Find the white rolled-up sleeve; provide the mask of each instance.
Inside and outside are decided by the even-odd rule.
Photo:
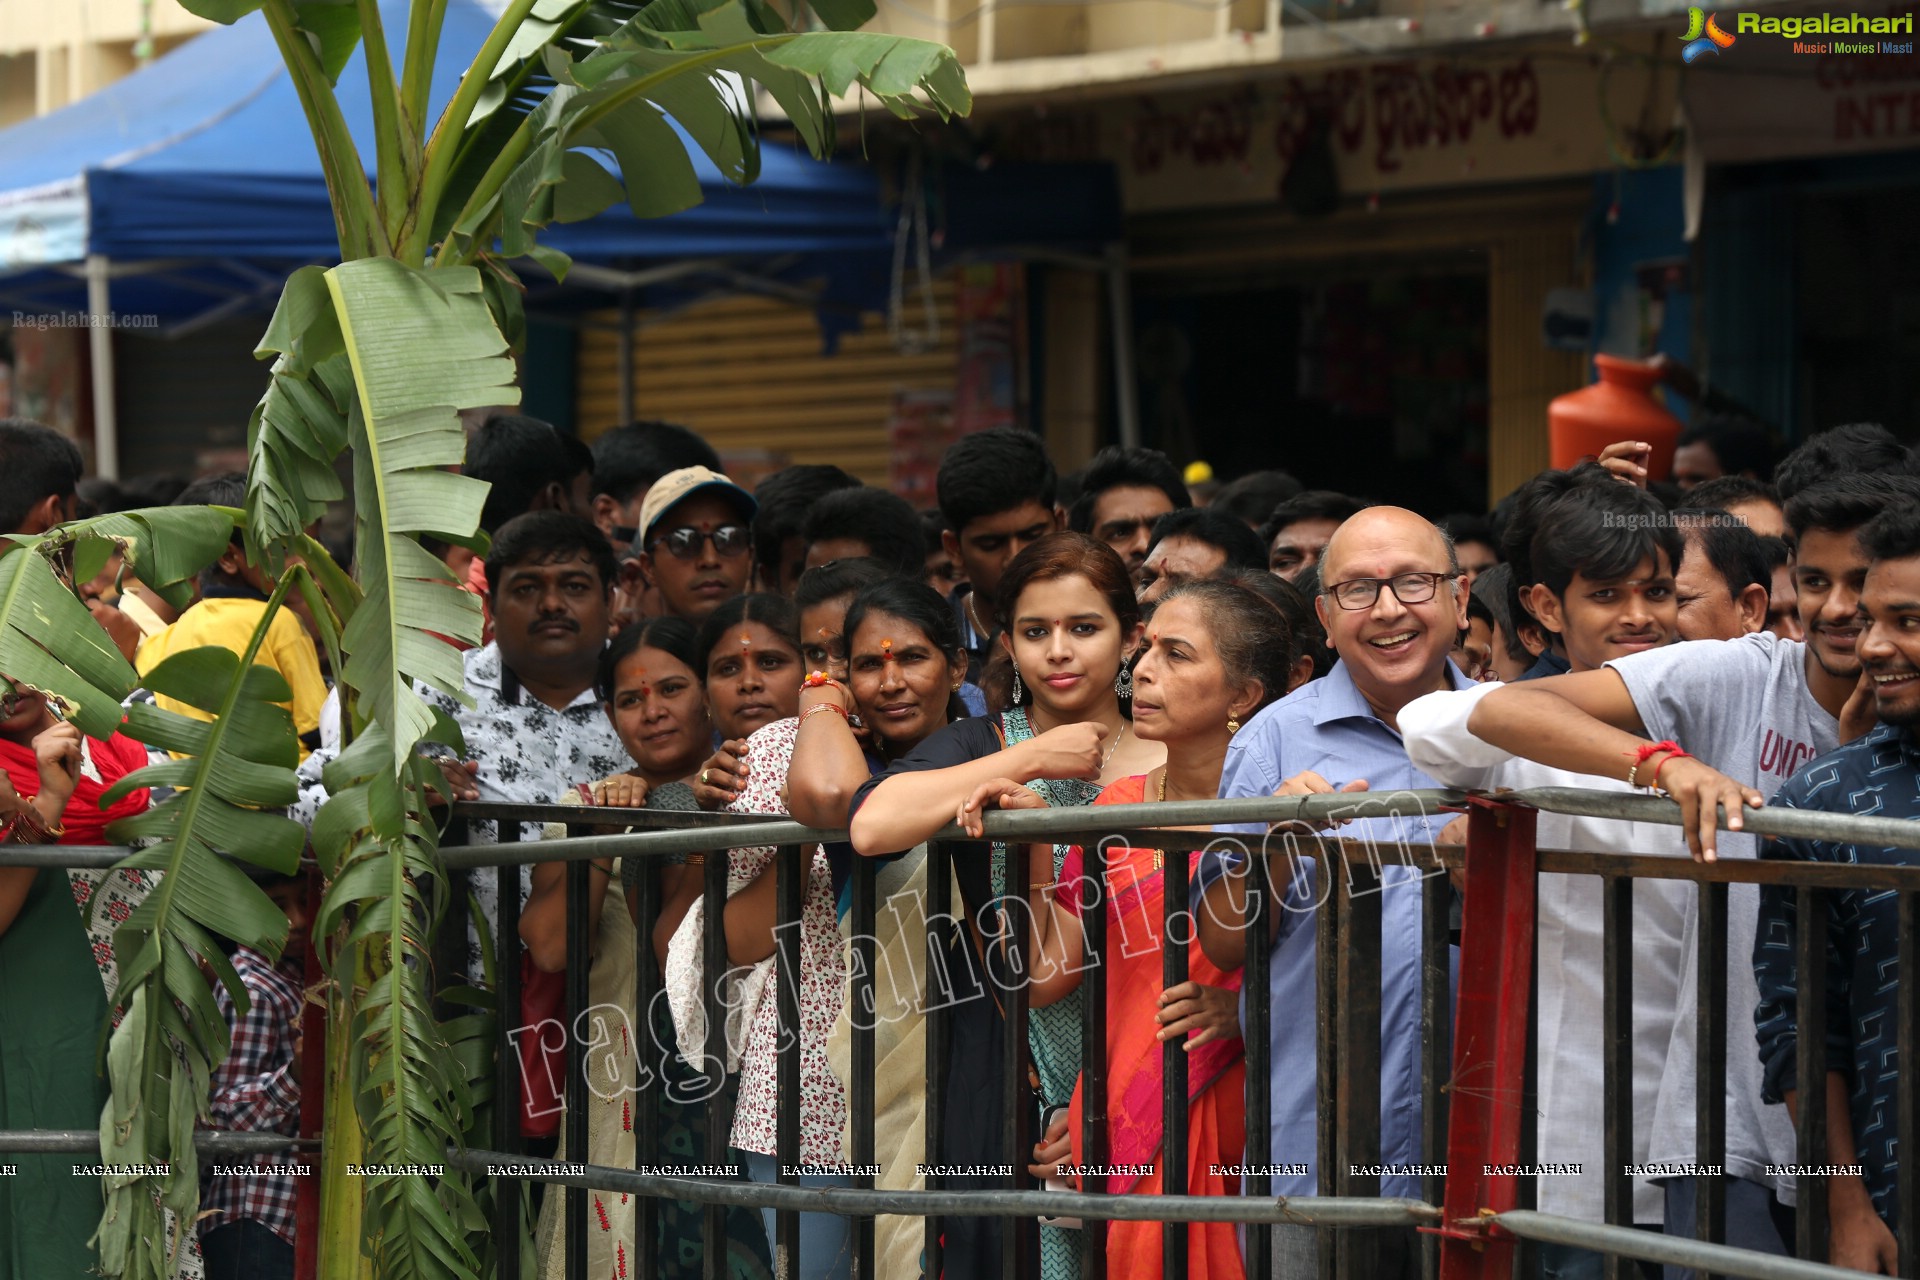
[[[1443,786],[1464,789],[1481,789],[1494,785],[1495,773],[1512,758],[1508,753],[1472,735],[1467,724],[1479,700],[1502,686],[1489,682],[1461,690],[1437,692],[1418,698],[1399,711],[1397,722],[1413,766]]]

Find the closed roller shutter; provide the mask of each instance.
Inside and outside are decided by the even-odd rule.
[[[634,335],[634,402],[631,416],[619,406],[618,313],[598,313],[595,327],[582,331],[578,353],[578,418],[582,438],[589,439],[631,417],[674,421],[696,429],[726,457],[776,466],[803,462],[840,465],[870,484],[885,485],[888,478],[888,424],[897,392],[951,391],[955,383],[953,288],[944,280],[935,289],[941,338],[933,350],[903,355],[889,338],[882,315],[866,315],[860,332],[843,336],[834,355],[823,355],[821,333],[813,311],[784,302],[749,295],[715,299],[666,316],[638,315]]]

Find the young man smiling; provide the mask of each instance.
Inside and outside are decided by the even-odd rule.
[[[1914,975],[1893,972],[1899,949],[1897,894],[1869,890],[1829,890],[1821,930],[1826,937],[1824,974],[1808,979],[1796,970],[1797,894],[1789,887],[1768,885],[1761,892],[1760,925],[1753,960],[1760,996],[1757,1026],[1766,1095],[1797,1113],[1797,1000],[1804,980],[1823,982],[1827,1001],[1827,1141],[1826,1162],[1863,1168],[1865,1174],[1829,1177],[1830,1264],[1878,1274],[1896,1274],[1899,1207],[1894,1185],[1900,1154],[1893,1117],[1903,1090],[1915,1087],[1910,1076],[1903,1082],[1894,1042],[1900,984],[1915,981]],[[1920,819],[1920,575],[1920,514],[1909,506],[1889,511],[1864,529],[1859,537],[1870,560],[1859,604],[1866,625],[1856,648],[1873,690],[1879,727],[1803,768],[1774,796],[1775,805],[1803,810]],[[1788,837],[1770,842],[1765,857],[1847,865],[1914,866],[1920,859],[1914,850]]]
[[[1496,747],[1572,773],[1622,777],[1652,742],[1679,743],[1692,757],[1660,751],[1646,756],[1636,778],[1657,767],[1659,787],[1681,803],[1686,839],[1697,856],[1754,857],[1749,836],[1714,831],[1716,807],[1724,805],[1732,825],[1745,805],[1761,805],[1799,766],[1865,730],[1872,685],[1859,675],[1857,605],[1868,562],[1856,532],[1886,508],[1920,503],[1920,481],[1851,474],[1809,488],[1790,501],[1787,514],[1799,539],[1800,616],[1810,638],[1802,645],[1762,632],[1729,642],[1702,640],[1611,660],[1603,668],[1498,689],[1478,702],[1468,722],[1473,735]],[[1789,1252],[1792,1181],[1769,1171],[1796,1159],[1792,1126],[1783,1109],[1763,1104],[1758,1057],[1730,1051],[1727,1058],[1726,1150],[1728,1238],[1771,1252]],[[1678,1018],[1654,1119],[1654,1163],[1694,1163],[1694,1019]],[[1760,903],[1756,886],[1729,886],[1728,1046],[1752,1043],[1751,1013],[1758,1000],[1749,962]],[[1681,1178],[1667,1186],[1666,1230],[1679,1236],[1693,1234],[1693,1181]],[[1688,1007],[1697,988],[1697,949],[1682,947],[1681,1008]]]
[[[1669,644],[1679,621],[1673,570],[1684,543],[1656,499],[1632,486],[1611,483],[1570,489],[1540,511],[1528,558],[1539,580],[1531,590],[1533,612],[1561,641],[1573,672],[1595,671],[1609,661]],[[1596,876],[1546,874],[1538,878],[1538,975],[1539,1149],[1544,1160],[1577,1167],[1576,1175],[1538,1179],[1538,1206],[1544,1211],[1593,1222],[1604,1221],[1603,894]],[[1688,898],[1681,883],[1648,879],[1635,885],[1633,916],[1632,1163],[1645,1163],[1675,1015]],[[1463,692],[1430,693],[1405,708],[1399,719],[1411,761],[1444,786],[1481,790],[1561,786],[1627,792],[1624,777],[1581,775],[1514,757],[1474,737],[1467,726],[1476,705],[1499,688],[1489,683]],[[1537,838],[1543,848],[1686,855],[1673,828],[1541,813]],[[1562,1245],[1541,1245],[1541,1274],[1551,1280],[1598,1280],[1604,1270],[1601,1254]],[[1665,1214],[1661,1187],[1636,1177],[1629,1211],[1634,1224],[1657,1227]]]

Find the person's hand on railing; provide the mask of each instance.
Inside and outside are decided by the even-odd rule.
[[[1029,1174],[1039,1180],[1061,1180],[1073,1189],[1078,1190],[1078,1178],[1067,1171],[1064,1163],[1071,1159],[1070,1113],[1066,1107],[1057,1110],[1042,1139],[1033,1149],[1034,1162],[1029,1165]]]
[[[1037,735],[1013,749],[1024,755],[1022,772],[1028,779],[1076,779],[1089,782],[1098,781],[1101,772],[1105,726],[1090,721],[1057,726]]]
[[[1765,802],[1760,792],[1713,769],[1691,756],[1670,754],[1661,761],[1652,777],[1660,790],[1680,805],[1682,812],[1681,827],[1694,860],[1704,862],[1715,861],[1718,811],[1725,808],[1729,830],[1741,830],[1744,824],[1743,807],[1762,808]]]
[[[646,780],[628,772],[622,772],[592,783],[589,788],[593,804],[600,807],[625,808],[645,808],[650,788]]]
[[[1287,779],[1272,793],[1277,797],[1365,792],[1369,785],[1365,779],[1349,781],[1337,789],[1314,770],[1306,770]],[[1274,823],[1269,830],[1276,832],[1290,831],[1302,834],[1330,831],[1350,820],[1329,818],[1316,821],[1305,819],[1291,820]]]
[[[1651,458],[1651,446],[1645,442],[1633,441],[1620,441],[1607,446],[1598,456],[1597,460],[1615,479],[1643,490],[1647,488],[1649,475],[1648,464]]]
[[[747,779],[747,771],[743,761],[746,744],[742,739],[725,740],[695,776],[693,789],[696,803],[702,810],[715,811],[725,808],[735,800]]]
[[[461,761],[449,756],[436,757],[436,762],[447,785],[447,792],[432,791],[428,793],[430,806],[437,807],[447,804],[449,797],[456,802],[471,802],[480,800],[480,792],[477,783],[478,761]]]
[[[1044,799],[1024,785],[1009,778],[995,778],[979,785],[957,811],[955,822],[971,836],[978,838],[983,832],[982,822],[985,811],[989,809],[1011,810],[1044,808],[1048,807]]]
[[[1873,673],[1869,670],[1863,670],[1855,689],[1844,704],[1838,720],[1838,739],[1841,744],[1848,743],[1869,733],[1878,724]]]
[[[1242,1036],[1238,1015],[1239,996],[1235,991],[1204,985],[1190,980],[1164,990],[1159,999],[1160,1009],[1155,1019],[1162,1025],[1156,1037],[1163,1042],[1182,1037],[1187,1052],[1210,1041],[1236,1039]]]
[[[1460,814],[1451,821],[1434,836],[1434,845],[1452,845],[1463,846],[1467,843],[1470,824],[1469,814]],[[1465,889],[1465,877],[1464,866],[1457,866],[1449,869],[1450,880],[1455,890],[1464,893]]]

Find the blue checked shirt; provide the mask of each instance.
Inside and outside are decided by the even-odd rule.
[[[1880,1216],[1897,1232],[1897,1110],[1900,1082],[1896,1030],[1897,893],[1892,890],[1829,890],[1824,896],[1827,1068],[1847,1079],[1848,1106],[1858,1163],[1865,1167],[1864,1184]],[[1909,819],[1920,818],[1920,745],[1904,728],[1883,724],[1871,733],[1805,765],[1772,797],[1772,805],[1806,810]],[[1756,1019],[1765,1100],[1771,1103],[1800,1088],[1796,1064],[1798,975],[1795,958],[1797,899],[1793,888],[1762,885],[1760,917],[1753,958],[1760,999]],[[1771,840],[1762,856],[1851,865],[1910,866],[1920,863],[1920,852],[1795,838]]]
[[[1410,762],[1401,736],[1373,713],[1341,661],[1326,675],[1258,713],[1229,743],[1220,794],[1223,798],[1271,795],[1288,778],[1308,769],[1318,773],[1335,787],[1364,778],[1372,794],[1439,786]],[[1420,964],[1422,929],[1420,875],[1395,852],[1395,843],[1429,844],[1455,815],[1442,812],[1424,814],[1412,804],[1402,816],[1355,821],[1338,832],[1344,838],[1378,841],[1382,860],[1381,1164],[1403,1167],[1422,1163]],[[1274,1195],[1317,1195],[1317,1155],[1316,906],[1321,899],[1314,862],[1303,859],[1274,923],[1270,981],[1271,1154],[1261,1157],[1257,1135],[1249,1134],[1246,1162],[1305,1167],[1305,1175],[1273,1177]],[[1230,855],[1209,851],[1194,879],[1194,897],[1226,871]],[[1420,1179],[1408,1174],[1381,1178],[1383,1196],[1420,1196]],[[1450,661],[1446,669],[1452,689],[1475,687]],[[1243,992],[1240,1019],[1248,1025]]]

